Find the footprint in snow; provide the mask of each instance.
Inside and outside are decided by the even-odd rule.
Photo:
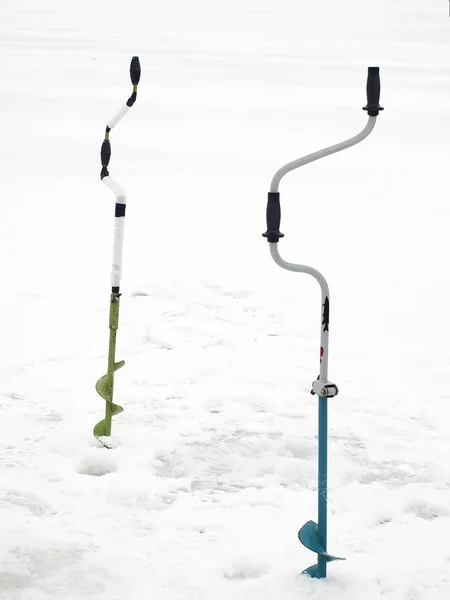
[[[143,337],[143,341],[148,344],[155,346],[158,348],[166,350],[172,350],[172,345],[167,341],[163,339],[156,336],[149,332],[147,332]]]
[[[446,508],[433,505],[425,501],[418,500],[410,503],[406,510],[409,513],[411,513],[422,519],[427,520],[433,520],[442,516],[448,516],[449,512]]]
[[[56,514],[55,509],[50,505],[34,494],[16,490],[8,490],[0,493],[0,507],[23,510],[34,516],[39,517]]]

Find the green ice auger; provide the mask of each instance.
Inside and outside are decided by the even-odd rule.
[[[106,401],[105,416],[94,428],[94,435],[98,438],[111,435],[111,425],[112,417],[123,411],[122,407],[113,402],[114,380],[114,372],[125,365],[124,361],[115,362],[116,339],[119,319],[120,293],[120,284],[122,273],[122,263],[124,224],[126,208],[126,196],[125,192],[118,182],[111,178],[108,171],[108,167],[111,155],[111,148],[109,138],[109,133],[125,115],[135,103],[137,95],[137,89],[141,72],[139,58],[135,56],[131,59],[130,74],[133,90],[132,94],[125,104],[107,124],[105,132],[105,136],[101,149],[101,161],[102,165],[101,176],[103,183],[109,187],[116,197],[115,210],[115,226],[111,281],[111,286],[109,325],[110,330],[107,373],[96,382],[96,389],[99,395]]]

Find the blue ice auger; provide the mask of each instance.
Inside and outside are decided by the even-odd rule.
[[[328,380],[328,352],[330,297],[328,285],[322,274],[314,268],[284,261],[278,251],[278,240],[285,235],[279,232],[281,214],[279,185],[283,176],[295,169],[355,145],[365,139],[374,128],[379,111],[384,109],[379,105],[380,89],[379,67],[369,67],[367,82],[367,105],[362,109],[368,111],[368,121],[364,129],[357,135],[345,141],[318,151],[286,164],[275,173],[271,183],[267,206],[267,230],[263,235],[269,243],[272,258],[281,267],[287,270],[312,275],[318,282],[321,289],[322,314],[320,344],[320,372],[318,378],[313,382],[311,393],[318,396],[318,523],[309,520],[300,530],[298,536],[303,545],[318,555],[318,562],[304,571],[314,578],[326,578],[327,563],[334,560],[344,560],[327,553],[327,457],[328,435],[328,399],[338,395],[338,387]]]

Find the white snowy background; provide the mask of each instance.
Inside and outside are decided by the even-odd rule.
[[[344,600],[448,600],[450,596],[449,257],[450,22],[446,0],[127,0],[7,0],[0,4],[0,137],[1,206],[0,229],[0,600],[297,600],[301,598]],[[318,371],[321,295],[313,278],[283,271],[272,261],[264,238],[266,196],[273,173],[287,161],[357,134],[363,127],[367,66],[380,65],[383,111],[371,136],[360,145],[288,175],[282,183],[282,257],[319,268],[331,286],[330,379],[340,386],[340,395],[330,403],[329,551],[348,560],[330,565],[326,581],[299,575],[316,558],[298,542],[297,531],[304,522],[317,517],[317,399],[308,393]],[[132,55],[141,57],[142,75],[136,106],[112,134],[111,173],[128,191],[122,304],[117,356],[127,364],[116,376],[116,401],[126,409],[113,423],[113,450],[103,449],[91,434],[105,407],[93,385],[106,370],[114,196],[100,181],[99,153],[105,125],[131,93],[128,70]]]

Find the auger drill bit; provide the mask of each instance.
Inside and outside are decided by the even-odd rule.
[[[298,533],[299,540],[307,548],[317,555],[317,563],[303,571],[314,578],[325,578],[327,574],[327,564],[332,561],[344,560],[327,553],[327,505],[328,481],[328,400],[338,395],[338,387],[328,380],[328,358],[330,295],[328,283],[320,272],[309,266],[287,262],[279,255],[278,242],[284,235],[279,230],[281,218],[279,184],[284,175],[300,167],[355,145],[365,139],[373,131],[379,112],[384,109],[379,105],[380,90],[379,67],[369,67],[366,90],[367,94],[367,104],[364,108],[368,113],[369,119],[364,129],[354,137],[337,144],[310,154],[286,164],[277,171],[272,180],[268,197],[266,216],[267,220],[267,230],[263,235],[269,243],[271,256],[280,267],[289,271],[311,275],[320,284],[322,301],[320,343],[320,369],[318,378],[312,384],[311,394],[318,396],[318,516],[317,523],[311,520],[301,527]],[[324,243],[322,233],[319,229],[320,242]]]
[[[112,417],[123,411],[122,407],[113,402],[114,384],[114,372],[124,366],[124,361],[115,362],[116,340],[119,318],[120,296],[120,285],[122,273],[122,264],[124,225],[126,206],[126,195],[124,190],[117,181],[111,178],[108,169],[111,153],[111,147],[109,137],[110,132],[120,121],[135,103],[137,96],[137,88],[140,78],[141,71],[139,59],[136,55],[131,59],[130,74],[133,90],[132,94],[125,104],[107,124],[105,132],[105,136],[101,149],[101,160],[102,168],[100,176],[103,183],[109,187],[116,197],[115,208],[115,226],[111,281],[111,288],[109,322],[110,338],[109,336],[108,368],[107,373],[98,380],[96,384],[97,393],[106,401],[105,412],[105,418],[95,425],[93,432],[96,439],[111,435]],[[100,440],[106,446],[105,442]]]

